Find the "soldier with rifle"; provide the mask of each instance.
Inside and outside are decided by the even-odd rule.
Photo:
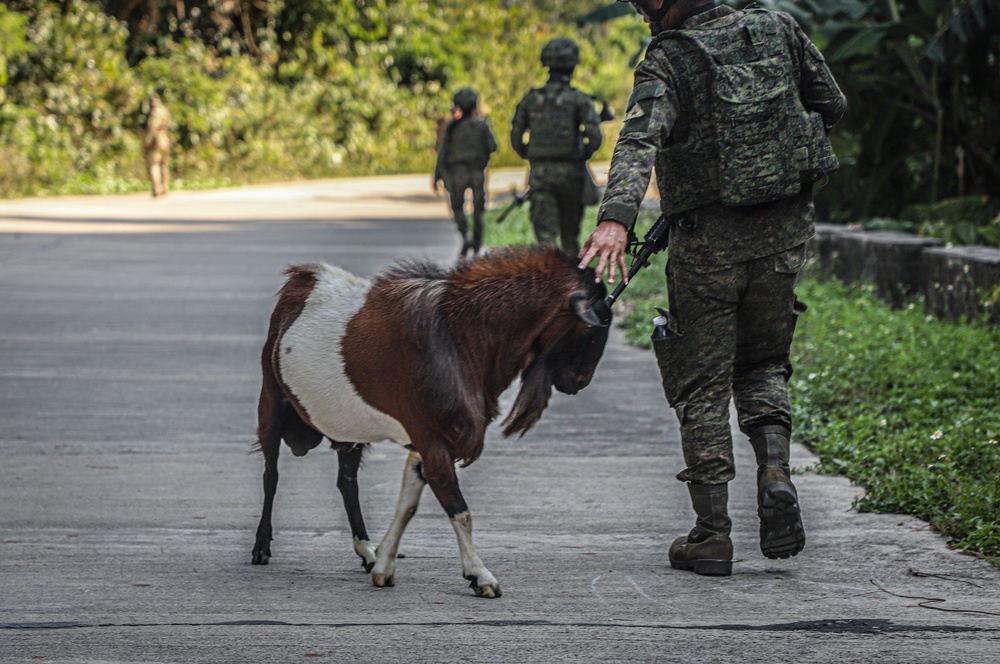
[[[549,69],[549,79],[543,87],[532,89],[518,103],[511,124],[510,141],[516,153],[529,161],[530,217],[538,242],[545,244],[559,244],[567,252],[577,254],[579,250],[579,232],[587,193],[596,194],[596,188],[585,163],[600,146],[603,139],[598,116],[591,97],[570,84],[572,75],[579,61],[579,47],[572,39],[561,37],[549,41],[541,50],[541,63]]]
[[[457,91],[453,97],[455,113],[444,129],[433,176],[433,187],[436,193],[442,181],[448,194],[454,221],[462,238],[461,257],[478,254],[481,250],[483,235],[483,218],[486,196],[486,170],[493,152],[497,151],[497,145],[488,123],[475,115],[479,96],[473,89],[466,87]],[[473,226],[470,234],[465,210],[466,191],[471,191],[473,207]]]
[[[531,190],[530,186],[520,193],[513,191],[513,200],[500,214],[495,223],[500,224],[507,218],[514,209],[519,208],[530,198]],[[584,186],[584,193],[580,196],[584,205],[596,205],[599,201],[600,195],[588,169]],[[593,94],[589,94],[590,98],[601,103],[601,109],[598,116],[601,123],[609,122],[615,119],[615,112],[608,102]]]
[[[733,553],[727,484],[736,476],[728,406],[734,398],[741,431],[748,435],[756,457],[760,549],[767,558],[789,558],[804,549],[805,537],[797,493],[790,477],[789,454],[792,421],[786,382],[791,374],[789,351],[797,317],[806,307],[795,298],[794,285],[805,260],[805,243],[814,233],[813,184],[838,167],[825,131],[843,116],[847,103],[818,50],[788,14],[754,9],[738,11],[710,0],[632,0],[654,35],[644,59],[636,68],[634,86],[612,160],[607,187],[597,218],[599,222],[581,252],[581,268],[597,259],[596,271],[612,284],[618,271],[626,284],[625,257],[631,229],[654,167],[670,249],[667,277],[669,308],[664,323],[671,332],[653,341],[666,398],[679,418],[685,467],[676,477],[687,484],[696,519],[693,530],[673,541],[668,554],[672,567],[704,575],[731,575]]]

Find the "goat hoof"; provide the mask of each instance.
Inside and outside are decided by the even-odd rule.
[[[361,559],[361,564],[367,574],[374,568],[377,559],[376,551],[367,540],[362,540],[354,539],[354,548],[355,552]]]
[[[477,575],[463,575],[464,578],[470,581],[469,587],[473,589],[476,597],[495,598],[502,596],[499,584],[495,580],[491,583],[479,584]]]
[[[266,551],[254,550],[252,556],[252,565],[267,565],[269,561],[270,556],[270,552]]]
[[[492,598],[499,598],[502,594],[501,590],[498,584],[478,586],[473,584],[472,587],[477,597]]]
[[[379,573],[374,573],[372,576],[372,582],[377,587],[394,587],[394,575]]]

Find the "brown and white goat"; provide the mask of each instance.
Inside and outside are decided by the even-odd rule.
[[[481,561],[472,543],[472,518],[458,485],[455,463],[470,464],[482,453],[486,428],[499,414],[499,396],[519,375],[522,385],[505,422],[504,435],[523,434],[536,423],[549,402],[552,388],[573,395],[589,383],[606,344],[611,314],[604,302],[606,291],[591,269],[579,270],[576,259],[551,246],[498,250],[448,270],[426,263],[400,264],[369,282],[328,264],[291,266],[279,295],[262,355],[263,383],[259,404],[258,446],[264,457],[264,503],[252,558],[253,564],[268,564],[272,537],[271,512],[278,479],[277,462],[282,438],[297,457],[317,446],[325,435],[339,454],[338,481],[353,535],[355,550],[376,586],[394,586],[397,551],[403,531],[416,510],[424,484],[429,484],[456,530],[463,575],[478,596],[499,597],[500,584]],[[369,541],[359,505],[357,475],[365,443],[390,440],[410,449],[395,516],[376,550]]]

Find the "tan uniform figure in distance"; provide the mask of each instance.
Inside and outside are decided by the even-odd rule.
[[[162,196],[167,193],[169,182],[169,153],[172,141],[170,134],[171,114],[155,92],[149,98],[150,110],[146,125],[143,146],[147,170],[152,184],[153,196]]]

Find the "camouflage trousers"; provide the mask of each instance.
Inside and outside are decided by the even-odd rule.
[[[584,207],[581,200],[584,181],[582,164],[578,162],[536,162],[531,164],[529,173],[530,199],[530,219],[539,244],[560,245],[564,251],[575,256],[580,252],[579,236]]]
[[[722,484],[734,479],[735,469],[729,414],[730,399],[734,399],[740,428],[745,433],[765,424],[792,425],[787,385],[792,369],[789,356],[796,320],[805,307],[793,294],[797,276],[805,261],[805,244],[774,255],[729,265],[702,267],[668,261],[667,276],[670,311],[678,336],[654,344],[667,402],[674,408],[680,422],[682,445],[686,468],[676,476],[679,480],[699,484]]]
[[[153,196],[161,196],[168,193],[169,185],[169,160],[167,151],[155,148],[145,150],[145,159],[147,170],[151,183],[153,192]]]
[[[446,174],[445,181],[445,187],[449,194],[450,204],[455,224],[465,243],[470,246],[477,253],[482,244],[483,232],[483,215],[485,208],[486,197],[485,182],[485,170],[473,168],[450,168]],[[469,237],[468,221],[465,212],[465,201],[467,189],[472,191],[473,217],[472,238]]]

